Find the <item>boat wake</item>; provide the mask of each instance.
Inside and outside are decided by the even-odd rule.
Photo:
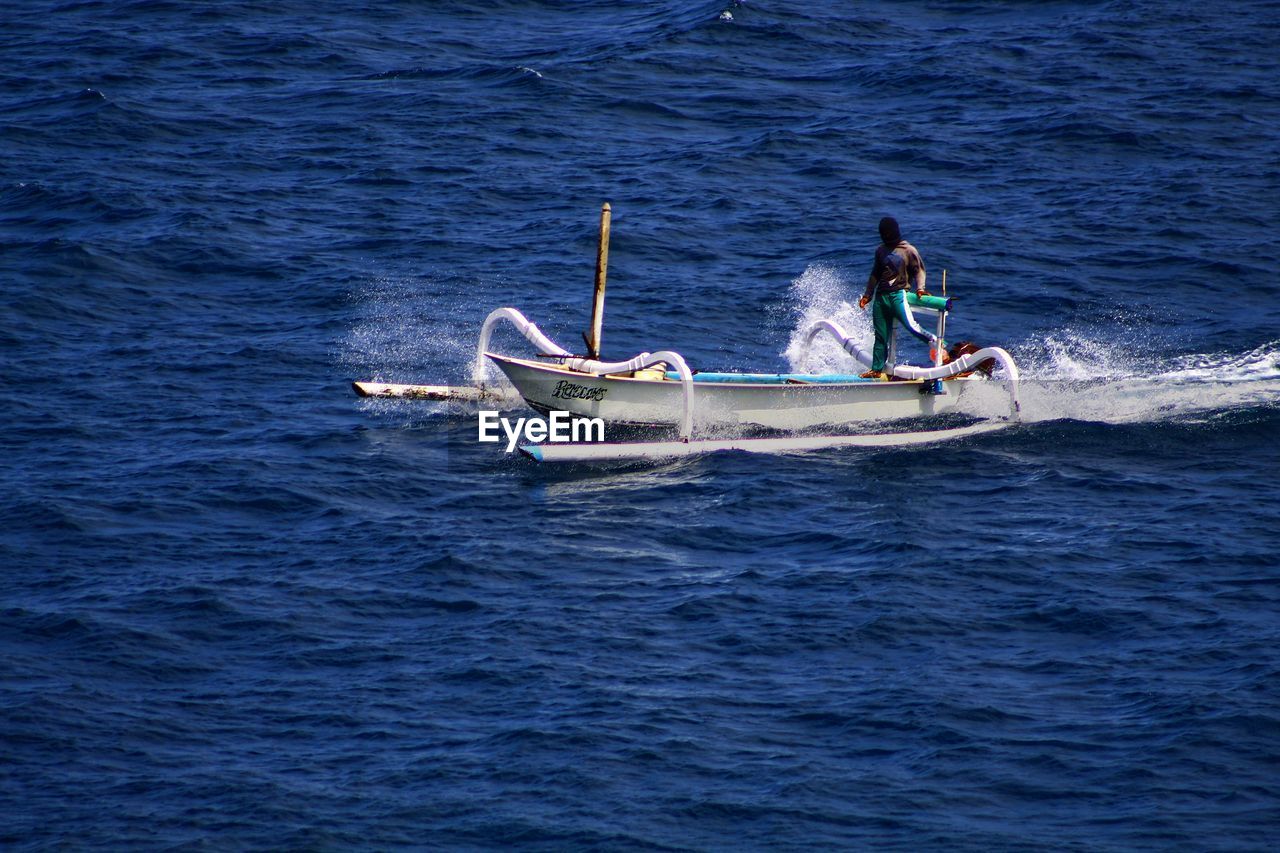
[[[1179,420],[1207,420],[1236,410],[1280,407],[1280,341],[1275,341],[1245,353],[1192,354],[1174,357],[1152,369],[1139,367],[1141,360],[1124,349],[1072,335],[1047,339],[1042,352],[1023,354],[1022,421],[1031,423],[1053,420],[1071,420],[1115,424],[1124,424]],[[965,395],[966,412],[985,418],[1000,413],[1002,399],[997,389],[981,388],[982,394]]]
[[[1280,407],[1280,339],[1244,353],[1223,352],[1166,357],[1153,368],[1150,348],[1120,340],[1106,342],[1067,329],[1011,348],[1021,367],[1021,422],[1030,423],[1064,420],[1112,424],[1208,420],[1243,409]],[[345,367],[391,381],[414,381],[425,375],[440,375],[442,364],[461,376],[474,358],[474,332],[451,321],[459,312],[423,296],[420,282],[383,280],[360,293],[361,323],[352,330],[338,359]],[[869,345],[872,336],[867,314],[848,302],[851,283],[834,267],[814,264],[792,283],[789,304],[795,322],[782,355],[792,373],[841,373],[857,366],[834,339],[824,336],[813,340],[806,353],[806,332],[817,319],[834,319]],[[521,397],[496,370],[486,381],[499,398],[431,403],[371,397],[361,402],[373,414],[407,419],[410,424],[426,419],[473,416],[477,408],[521,408]],[[997,421],[1008,416],[1008,393],[1002,382],[971,384],[954,412],[963,418]],[[699,426],[700,435],[711,440],[742,438],[741,429],[719,428]],[[847,425],[843,431],[878,432],[884,427]]]
[[[1280,406],[1280,339],[1242,354],[1225,352],[1164,357],[1153,369],[1151,353],[1124,342],[1104,342],[1070,330],[1062,330],[1037,341],[1009,347],[1021,367],[1021,421],[1031,423],[1063,419],[1115,424],[1202,418],[1246,408]],[[789,304],[795,318],[783,356],[793,372],[849,372],[850,358],[833,339],[818,339],[804,357],[805,332],[815,320],[833,316],[870,349],[872,333],[867,315],[847,300],[860,287],[831,266],[813,264],[791,283]],[[979,418],[998,418],[1007,415],[1007,394],[999,383],[968,389],[958,411]]]

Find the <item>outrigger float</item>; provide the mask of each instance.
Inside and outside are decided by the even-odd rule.
[[[936,317],[932,365],[925,367],[894,363],[894,345],[890,344],[890,381],[863,378],[855,372],[831,374],[766,374],[694,372],[677,351],[643,352],[625,361],[605,361],[599,358],[611,207],[603,205],[591,331],[584,334],[588,352],[577,356],[555,342],[513,307],[498,308],[489,314],[481,328],[470,386],[432,386],[355,382],[354,389],[362,396],[509,404],[521,399],[542,416],[559,410],[613,424],[678,427],[678,440],[521,445],[520,450],[536,461],[588,461],[682,456],[728,449],[756,452],[794,452],[840,446],[880,447],[924,444],[988,432],[1010,425],[1019,417],[1018,370],[1010,354],[1000,347],[987,347],[944,364],[943,342],[951,298],[910,294],[907,301],[915,311]],[[957,428],[893,433],[726,438],[694,438],[694,430],[758,427],[787,431],[925,417],[953,410],[968,387],[992,381],[976,369],[990,359],[1002,368],[1010,400],[1010,417]],[[870,366],[871,358],[833,318],[813,322],[804,335],[801,363],[815,338],[828,334],[859,364]],[[510,323],[535,348],[537,359],[501,355],[489,350],[492,332],[502,322]],[[485,381],[486,360],[498,366],[516,392]]]

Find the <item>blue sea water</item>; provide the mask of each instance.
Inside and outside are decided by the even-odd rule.
[[[1274,849],[1280,815],[1280,7],[1256,0],[1219,7],[1162,0],[1023,2],[385,2],[381,4],[21,0],[0,8],[0,520],[0,844],[8,849],[286,848],[291,849]],[[892,213],[957,300],[952,333],[1007,347],[1027,374],[1021,426],[930,449],[851,449],[785,456],[716,454],[674,462],[546,468],[477,443],[474,410],[356,399],[350,380],[460,381],[490,309],[512,304],[569,347],[587,325],[599,204],[614,206],[604,349],[612,357],[674,346],[701,370],[789,370],[804,320],[833,311],[867,334],[853,301],[866,277],[879,217]]]

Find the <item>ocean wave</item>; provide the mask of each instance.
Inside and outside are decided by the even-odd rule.
[[[4,593],[0,625],[4,840],[21,847],[369,847],[724,848],[968,848],[1197,846],[1268,849],[1276,631],[1278,368],[1273,31],[1267,2],[1247,0],[1231,16],[1154,0],[1118,4],[941,2],[899,13],[795,2],[393,2],[366,9],[319,3],[32,2],[6,7],[6,93],[0,101],[0,304]],[[849,358],[822,338],[801,365],[797,336],[825,315],[869,341],[868,315],[857,309],[882,215],[893,215],[956,300],[950,335],[1007,347],[1023,368],[1023,424],[944,445],[775,455],[726,453],[662,462],[556,468],[477,444],[475,408],[355,398],[350,379],[448,383],[468,378],[480,322],[493,307],[515,305],[562,343],[576,341],[588,321],[600,203],[614,205],[604,337],[608,353],[675,347],[698,369],[849,371]],[[1006,392],[998,382],[971,385],[964,420],[1008,414]],[[528,353],[519,337],[498,337],[497,348]]]

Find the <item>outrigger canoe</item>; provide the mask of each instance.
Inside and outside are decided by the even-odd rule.
[[[889,369],[895,381],[870,380],[853,373],[824,374],[694,373],[681,355],[672,351],[644,352],[623,362],[606,362],[568,353],[512,307],[493,310],[483,325],[470,387],[396,386],[355,383],[356,392],[366,396],[423,397],[429,399],[499,399],[504,392],[485,381],[485,361],[495,363],[528,406],[543,415],[556,410],[613,424],[678,426],[682,441],[691,438],[695,422],[701,429],[731,426],[757,426],[787,431],[938,415],[954,408],[968,386],[993,381],[974,371],[976,366],[992,358],[1003,368],[1014,415],[1018,412],[1016,364],[1005,350],[991,346],[948,363],[924,367],[896,364]],[[511,323],[540,352],[537,360],[500,354],[488,349],[494,327],[504,321]],[[870,358],[833,319],[814,322],[806,337],[806,346],[821,333],[830,334],[860,364],[870,363]],[[918,309],[937,313],[942,330],[950,300],[910,297]]]
[[[694,414],[699,427],[756,426],[782,430],[799,430],[822,426],[894,420],[939,414],[954,408],[969,378],[947,382],[937,389],[934,382],[921,379],[889,382],[861,378],[858,374],[770,374],[698,372],[691,375]],[[684,411],[684,388],[678,371],[646,370],[600,375],[570,369],[562,364],[488,353],[486,357],[500,369],[530,407],[544,416],[556,409],[584,417],[599,418],[608,424],[680,425]]]
[[[481,328],[470,385],[457,387],[353,383],[362,396],[416,397],[420,399],[510,403],[511,392],[486,380],[486,361],[495,364],[515,388],[516,397],[544,416],[556,410],[613,424],[678,426],[680,445],[694,445],[672,453],[671,442],[633,442],[577,451],[567,446],[522,449],[534,459],[593,459],[653,455],[675,455],[724,448],[726,439],[693,441],[693,428],[756,427],[793,431],[825,426],[837,428],[941,414],[954,408],[971,384],[993,381],[974,369],[992,360],[1001,368],[1010,399],[1012,420],[1018,418],[1018,368],[1007,351],[992,346],[944,363],[943,341],[952,300],[945,297],[907,295],[910,308],[936,317],[932,365],[922,366],[894,363],[895,344],[890,342],[890,362],[885,371],[892,381],[864,378],[853,370],[833,374],[693,372],[680,354],[671,350],[644,352],[624,361],[603,361],[599,356],[609,218],[609,205],[603,209],[591,334],[585,335],[587,355],[575,355],[549,338],[520,312],[508,306],[491,311]],[[778,450],[847,445],[881,446],[886,443],[883,432],[870,436],[805,436],[731,439],[733,449]],[[806,331],[801,361],[816,336],[830,335],[853,360],[851,369],[869,365],[872,359],[833,318],[816,321]],[[509,322],[535,349],[537,358],[522,358],[489,350],[493,330],[501,322]],[[901,434],[902,444],[917,444],[950,436],[975,434],[994,426]]]

